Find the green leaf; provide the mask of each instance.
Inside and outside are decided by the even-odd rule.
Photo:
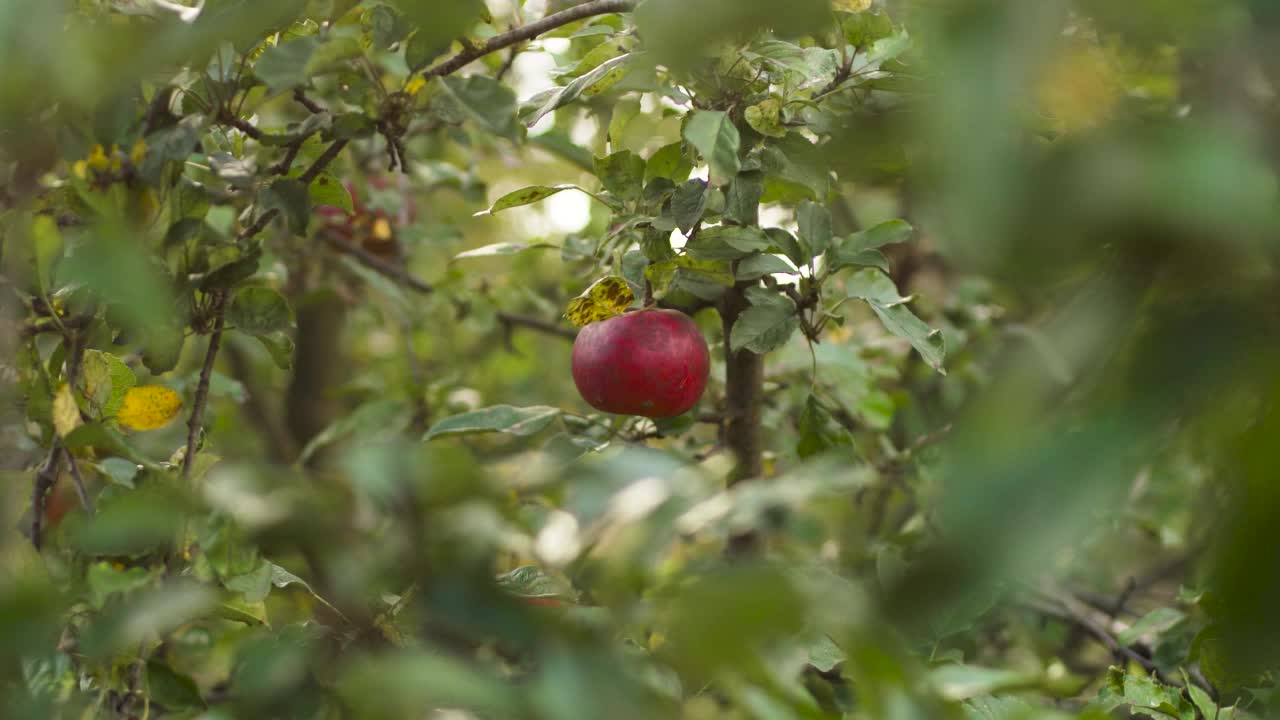
[[[1039,674],[1014,670],[990,668],[959,664],[950,664],[935,668],[929,674],[929,681],[941,696],[949,700],[956,701],[1018,689],[1034,685],[1040,678]]]
[[[167,665],[155,660],[149,660],[146,665],[147,673],[147,687],[151,700],[171,711],[186,708],[201,708],[205,705],[195,681],[188,676],[178,673]]]
[[[316,36],[306,36],[287,41],[267,49],[258,59],[254,67],[254,73],[269,87],[274,91],[303,86],[308,82],[307,65],[320,43]]]
[[[255,603],[264,600],[270,592],[273,577],[271,564],[264,561],[258,564],[252,571],[226,578],[223,584],[227,589],[241,594],[246,602]]]
[[[643,186],[645,170],[645,161],[629,150],[623,150],[602,158],[594,158],[595,173],[605,189],[619,199],[632,202],[639,198]]]
[[[291,370],[295,346],[292,338],[282,331],[264,334],[255,334],[256,338],[268,352],[276,366],[282,370]]]
[[[704,229],[685,245],[686,252],[696,258],[717,260],[742,258],[756,251],[766,250],[770,244],[768,237],[759,227],[725,226],[717,226]]]
[[[411,72],[417,72],[426,68],[431,62],[445,53],[449,48],[451,39],[442,39],[432,33],[418,30],[410,37],[405,49],[405,60]]]
[[[836,448],[854,448],[853,438],[845,428],[837,424],[829,412],[814,396],[810,394],[801,413],[798,426],[799,436],[796,448],[798,457],[805,459]]]
[[[141,349],[143,365],[153,374],[162,374],[171,370],[177,365],[186,339],[184,328],[175,321],[171,320],[148,327],[145,331]]]
[[[324,41],[316,48],[306,63],[305,72],[308,78],[323,74],[338,72],[348,68],[352,59],[360,57],[363,53],[363,49],[358,38],[347,35],[333,35]]]
[[[498,135],[506,137],[513,137],[517,136],[516,111],[516,98],[513,90],[504,84],[484,75],[475,74],[464,77],[448,76],[442,78],[442,84],[448,94],[467,115],[485,128]]]
[[[47,295],[52,292],[55,269],[63,254],[64,242],[55,220],[50,216],[41,214],[34,218],[31,231],[37,278],[41,292]]]
[[[423,437],[424,442],[440,437],[466,435],[499,432],[519,436],[527,436],[542,431],[562,413],[558,408],[543,406],[517,407],[509,405],[499,405],[446,418],[432,426]]]
[[[889,244],[895,244],[909,240],[914,229],[911,225],[900,219],[893,219],[878,224],[866,230],[855,233],[844,240],[841,244],[842,249],[853,252],[871,249],[877,249]]]
[[[753,170],[738,173],[728,187],[723,215],[726,220],[745,226],[753,226],[758,224],[758,213],[760,201],[764,191],[764,177],[762,172]]]
[[[313,180],[308,187],[308,194],[312,205],[336,207],[350,213],[354,212],[353,200],[347,188],[333,175],[326,173],[322,173]]]
[[[826,251],[832,242],[832,229],[830,213],[825,206],[811,201],[805,201],[799,205],[796,212],[798,227],[798,238],[806,244],[814,256],[820,255]]]
[[[507,592],[526,597],[560,597],[569,598],[572,594],[571,588],[566,582],[558,580],[549,575],[536,566],[521,566],[499,576],[496,581],[498,586]]]
[[[903,220],[891,220],[879,224],[867,230],[855,233],[828,250],[827,261],[830,271],[835,271],[848,266],[868,266],[877,267],[888,273],[889,267],[887,258],[877,249],[885,245],[903,242],[909,239],[914,229]]]
[[[454,256],[453,260],[478,257],[507,256],[535,249],[554,249],[558,247],[549,243],[513,243],[504,242],[495,243],[463,252]]]
[[[362,17],[363,25],[377,48],[384,49],[406,37],[411,29],[403,15],[390,6],[384,5],[375,5]]]
[[[1137,642],[1144,636],[1150,634],[1158,634],[1185,620],[1185,614],[1174,608],[1162,607],[1150,611],[1131,626],[1118,634],[1116,638],[1119,643],[1125,646],[1129,646]]]
[[[757,354],[764,354],[783,346],[800,325],[793,306],[787,305],[770,304],[750,307],[741,313],[734,322],[730,335],[730,347],[734,352],[745,349]]]
[[[240,290],[236,293],[226,311],[226,320],[234,328],[242,332],[258,335],[264,335],[293,328],[293,313],[286,299],[276,290],[265,287],[251,287]]]
[[[809,645],[808,650],[808,663],[820,672],[829,673],[846,660],[846,656],[843,650],[825,633],[819,633]]]
[[[116,593],[125,593],[146,586],[155,576],[148,568],[141,566],[116,568],[112,563],[103,561],[90,564],[87,570],[86,581],[88,586],[90,604],[97,609],[102,609],[109,596]]]
[[[535,203],[552,196],[563,191],[573,189],[578,190],[578,186],[570,184],[563,184],[554,186],[537,185],[529,186],[507,193],[494,202],[490,208],[477,214],[478,215],[494,214],[503,210]]]
[[[777,252],[785,255],[798,267],[803,267],[807,265],[812,257],[811,253],[787,230],[780,228],[767,228],[765,231],[771,244],[767,251],[771,253]]]
[[[685,236],[689,235],[705,213],[709,198],[710,187],[705,181],[698,179],[691,179],[679,185],[673,194],[670,202],[672,215],[676,226]]]
[[[651,284],[656,299],[664,299],[673,293],[686,292],[700,299],[714,301],[728,288],[734,286],[734,276],[728,262],[711,260],[698,260],[685,254],[675,258],[658,262],[650,265],[645,269],[645,276]]]
[[[738,263],[735,274],[738,280],[744,281],[757,279],[763,276],[778,273],[796,274],[797,270],[790,265],[787,261],[776,255],[768,254],[756,254],[743,259]]]
[[[571,69],[559,74],[562,78],[577,78],[595,69],[605,62],[629,52],[633,49],[634,40],[626,35],[619,35],[600,42],[583,56]]]
[[[892,280],[878,270],[868,269],[857,272],[849,281],[847,288],[848,297],[860,299],[868,303],[886,328],[895,335],[907,340],[930,366],[944,375],[945,344],[941,332],[930,328],[905,305],[910,298],[901,298]]]
[[[733,177],[741,167],[739,155],[740,135],[726,112],[718,111],[697,111],[688,120],[683,131],[683,138],[697,149],[710,166],[712,176],[723,181]]]
[[[300,180],[289,178],[283,178],[273,181],[262,193],[262,203],[265,208],[275,208],[280,211],[292,233],[298,235],[304,235],[310,220],[311,208],[309,190]]]
[[[128,390],[136,384],[136,377],[131,369],[116,356],[96,350],[85,350],[81,365],[81,379],[85,396],[100,417],[111,417],[118,411]]]
[[[584,96],[590,97],[608,91],[626,75],[629,63],[636,54],[630,53],[608,60],[584,75],[575,79],[566,86],[537,95],[532,99],[524,118],[526,125],[533,126],[547,114]]]
[[[693,167],[685,151],[685,145],[681,140],[660,148],[652,154],[646,162],[645,173],[645,179],[646,183],[658,177],[668,178],[677,184],[682,183],[686,180]]]
[[[756,104],[748,107],[744,113],[745,120],[753,129],[763,135],[778,138],[785,137],[787,130],[782,124],[782,100],[772,96]]]

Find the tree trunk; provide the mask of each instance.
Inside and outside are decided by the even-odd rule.
[[[763,444],[761,430],[761,414],[763,399],[764,357],[748,350],[730,351],[730,340],[732,328],[738,317],[749,305],[745,296],[745,288],[740,286],[726,292],[720,306],[725,344],[726,361],[724,442],[734,457],[735,466],[729,478],[730,485],[761,476],[763,472]],[[760,541],[756,533],[748,532],[731,538],[728,550],[731,555],[746,555],[756,553]]]

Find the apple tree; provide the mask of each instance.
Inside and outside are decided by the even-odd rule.
[[[1277,622],[1276,269],[1280,17],[1265,2],[1002,0],[0,0],[0,363],[0,716],[139,718],[1257,718],[1274,710]]]

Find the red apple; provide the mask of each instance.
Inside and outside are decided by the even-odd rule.
[[[594,408],[609,413],[660,418],[682,414],[694,406],[704,391],[709,373],[709,352],[706,342],[697,326],[687,315],[674,310],[646,309],[625,314],[586,325],[577,336],[572,355],[572,373],[580,395]]]

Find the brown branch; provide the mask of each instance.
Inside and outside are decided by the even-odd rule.
[[[236,116],[227,110],[223,110],[217,117],[217,121],[222,124],[230,126],[240,130],[247,135],[255,140],[261,140],[264,134],[261,130],[250,123]]]
[[[223,334],[225,319],[224,313],[226,300],[226,290],[219,290],[216,295],[213,303],[214,323],[192,406],[191,414],[188,421],[188,433],[182,467],[182,480],[189,481],[199,438],[203,425],[203,418],[207,402],[212,373]]]
[[[319,114],[324,112],[324,108],[309,98],[301,88],[296,88],[293,92],[293,99],[307,109],[311,114]]]
[[[298,179],[305,185],[308,185],[319,176],[346,146],[350,142],[346,139],[340,139],[333,142]],[[261,214],[256,221],[239,233],[238,239],[245,239],[258,234],[279,214],[279,208],[270,208]]]
[[[349,255],[361,264],[410,289],[423,294],[429,294],[435,291],[433,286],[417,277],[400,265],[387,260],[356,245],[348,242],[331,233],[320,233],[326,243],[339,252]]]
[[[522,327],[571,341],[576,340],[577,332],[553,322],[537,318],[505,312],[498,312],[497,317],[502,324],[511,327]]]
[[[633,10],[637,0],[592,0],[495,36],[478,46],[467,45],[456,55],[424,71],[424,79],[449,75],[481,57],[519,43],[533,39],[542,34],[562,26],[591,16]]]
[[[94,504],[88,493],[82,474],[76,461],[69,450],[68,450],[59,443],[69,467],[75,489],[82,507],[88,514],[93,515],[95,512]]]
[[[1152,658],[1120,643],[1116,637],[1101,623],[1089,616],[1088,610],[1080,606],[1073,598],[1053,598],[1031,599],[1024,601],[1024,605],[1029,609],[1039,614],[1066,622],[1080,629],[1106,647],[1116,659],[1133,661],[1138,664],[1151,675],[1167,685],[1174,684],[1160,669]],[[1212,688],[1206,686],[1205,690],[1212,692]]]

